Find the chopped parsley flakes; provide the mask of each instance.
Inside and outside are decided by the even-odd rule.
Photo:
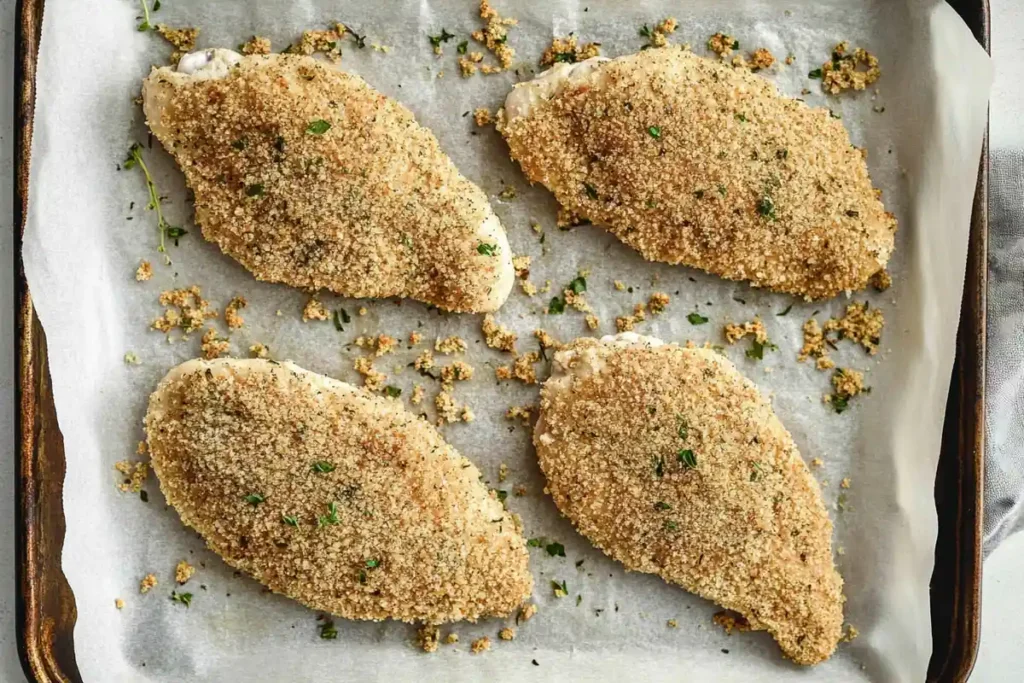
[[[337,629],[333,621],[327,618],[318,628],[320,638],[326,640],[332,640],[337,639],[338,635]]]
[[[312,470],[319,473],[328,473],[332,472],[336,469],[336,465],[330,462],[326,461],[317,461],[312,465]]]
[[[245,496],[244,500],[254,506],[257,506],[265,501],[265,496],[259,493],[252,493]]]
[[[700,325],[705,324],[709,322],[709,318],[702,315],[695,311],[687,315],[687,320],[693,325]]]
[[[392,398],[396,398],[400,397],[402,393],[402,389],[398,387],[391,385],[385,386],[385,393],[388,397]]]
[[[186,606],[186,608],[190,607],[191,602],[193,595],[192,593],[177,593],[176,591],[172,591],[170,598],[173,602],[177,602],[182,604]]]
[[[566,581],[559,582],[551,579],[551,584],[555,598],[559,598],[566,597],[568,593]]]
[[[328,505],[329,514],[327,515],[318,517],[317,526],[320,527],[339,524],[340,520],[338,516],[337,503],[333,501]]]
[[[697,458],[692,449],[681,449],[677,454],[678,461],[687,469],[697,469]]]
[[[662,133],[660,127],[656,126],[651,126],[647,128],[647,131],[652,138],[656,139],[660,139]]]
[[[321,119],[309,123],[306,130],[306,133],[314,135],[322,135],[328,131],[331,127],[330,123]]]
[[[435,36],[428,36],[431,45],[436,48],[440,48],[442,44],[448,42],[456,36],[447,32],[443,27],[440,34]]]
[[[565,549],[563,544],[556,542],[551,542],[545,546],[546,552],[551,556],[556,556],[565,557]]]
[[[659,501],[654,504],[655,509],[661,511],[668,510],[672,510],[671,505],[662,501]]]
[[[494,256],[498,251],[497,245],[482,243],[477,246],[477,252],[483,255],[488,256]]]
[[[292,515],[286,515],[282,514],[282,522],[290,526],[294,527],[298,527],[298,520],[296,516]]]

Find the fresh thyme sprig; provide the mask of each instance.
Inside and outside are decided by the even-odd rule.
[[[121,165],[127,170],[138,166],[144,174],[147,186],[149,197],[147,209],[155,211],[158,219],[159,241],[158,251],[163,254],[167,265],[172,263],[166,252],[166,238],[174,239],[176,244],[178,239],[187,234],[182,228],[170,225],[166,220],[162,212],[162,201],[150,172],[143,159],[141,151],[142,147],[139,143],[135,143],[130,147],[128,156]]]

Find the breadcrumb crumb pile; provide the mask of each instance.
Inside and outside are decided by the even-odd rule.
[[[244,324],[244,319],[238,312],[247,306],[247,300],[241,296],[235,296],[230,301],[225,308],[224,316],[224,320],[229,329],[236,329],[241,328]]]
[[[175,581],[180,585],[185,584],[195,573],[195,567],[191,565],[185,560],[182,560],[177,563],[175,570]]]
[[[881,72],[878,59],[872,54],[861,48],[857,48],[850,54],[848,41],[843,41],[833,48],[831,60],[823,63],[821,69],[822,87],[826,92],[835,95],[847,90],[863,90],[868,86],[876,82],[880,76]]]
[[[153,269],[150,261],[142,260],[135,273],[135,277],[136,281],[146,281],[150,280],[153,274]]]
[[[149,471],[149,465],[145,462],[137,462],[126,460],[115,462],[115,468],[123,477],[117,486],[118,490],[125,493],[138,493],[147,479]]]
[[[575,34],[571,34],[563,38],[555,37],[549,47],[543,53],[539,63],[541,67],[551,66],[559,62],[570,63],[580,62],[600,55],[600,44],[592,42],[580,44]]]
[[[201,289],[196,285],[186,288],[163,291],[159,297],[159,303],[166,309],[163,315],[152,323],[152,328],[168,334],[172,329],[180,329],[185,336],[201,328],[207,319],[215,318],[219,315],[216,310],[211,308],[209,302],[201,297]]]

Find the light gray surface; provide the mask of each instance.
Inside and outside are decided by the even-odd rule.
[[[0,283],[0,433],[4,434],[0,456],[0,499],[5,507],[0,513],[0,546],[8,550],[0,553],[0,681],[14,683],[25,681],[16,655],[14,629],[14,485],[13,312],[12,195],[14,0],[0,0],[0,59],[6,67],[0,78],[0,256],[7,265]],[[1024,625],[1019,618],[1024,606],[1024,595],[1019,589],[1019,572],[1024,563],[1024,545],[1019,536],[1003,546],[986,564],[983,639],[974,681],[1011,681],[1013,672],[1024,670]],[[1024,26],[1024,20],[1014,24],[1014,16],[1021,18],[1024,11],[1022,0],[993,0],[993,45],[997,74],[992,107],[992,128],[993,176],[1006,172],[1002,164],[1007,150],[1024,148],[1024,129],[1016,118],[1024,109],[1024,93],[1020,86],[1024,73],[1024,44],[1019,37],[1001,29]],[[990,419],[989,439],[999,439],[999,423]]]

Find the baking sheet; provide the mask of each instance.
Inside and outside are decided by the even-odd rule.
[[[650,264],[593,227],[561,233],[554,226],[554,204],[542,188],[527,188],[497,135],[460,116],[478,106],[497,107],[516,75],[459,80],[454,45],[479,25],[473,2],[404,2],[375,7],[300,2],[222,3],[172,2],[154,18],[169,24],[201,26],[200,46],[235,45],[254,33],[271,36],[279,49],[302,31],[341,19],[373,42],[394,47],[388,55],[346,44],[343,65],[408,105],[435,133],[460,168],[490,194],[516,252],[534,256],[531,281],[562,286],[587,267],[590,298],[608,334],[615,318],[657,290],[673,295],[668,312],[639,329],[669,340],[721,343],[721,325],[762,315],[779,350],[754,364],[737,345],[726,353],[767,392],[807,458],[822,457],[826,501],[835,502],[840,478],[851,476],[848,510],[835,513],[837,564],[847,583],[847,617],[862,635],[811,674],[788,665],[766,633],[727,637],[709,622],[716,608],[648,576],[626,574],[573,532],[545,496],[525,428],[504,421],[507,406],[535,401],[536,391],[517,385],[494,386],[489,367],[506,360],[479,342],[479,316],[440,315],[416,303],[375,302],[341,334],[329,323],[300,323],[303,293],[253,281],[243,269],[197,237],[179,172],[158,146],[145,154],[168,201],[168,217],[192,232],[172,253],[174,267],[161,266],[140,174],[115,170],[132,140],[146,140],[139,109],[130,102],[150,63],[162,63],[170,51],[156,36],[134,32],[137,6],[120,2],[102,13],[74,3],[49,0],[44,20],[25,261],[29,284],[48,337],[56,403],[67,452],[65,572],[79,603],[76,649],[85,680],[320,680],[326,677],[477,679],[485,675],[604,680],[635,676],[724,680],[815,675],[833,680],[922,680],[930,651],[927,588],[935,530],[931,492],[956,328],[973,182],[984,124],[990,68],[984,54],[948,6],[923,0],[852,3],[691,3],[684,14],[668,2],[499,3],[497,9],[521,20],[509,39],[528,70],[552,37],[574,31],[612,56],[640,48],[636,28],[674,14],[682,23],[672,42],[691,42],[700,53],[706,36],[721,29],[739,38],[744,50],[767,46],[780,58],[792,51],[798,62],[769,77],[790,95],[809,85],[808,101],[840,112],[856,144],[868,148],[872,176],[900,221],[893,290],[866,296],[887,315],[882,351],[875,359],[844,343],[834,355],[840,365],[866,370],[874,391],[841,416],[820,404],[829,376],[794,362],[802,322],[814,311],[837,315],[846,302],[798,304],[783,318],[789,299],[684,269]],[[476,423],[444,427],[446,437],[477,464],[494,486],[500,461],[512,470],[504,488],[526,485],[529,496],[509,499],[531,536],[548,536],[566,544],[566,560],[531,550],[540,612],[511,643],[499,643],[483,657],[466,653],[472,637],[496,636],[499,622],[455,626],[462,644],[427,657],[412,647],[410,626],[338,622],[339,640],[320,641],[311,612],[231,572],[165,506],[151,478],[148,504],[114,490],[113,462],[132,457],[148,393],[168,367],[198,353],[198,337],[171,345],[146,326],[161,312],[155,300],[162,289],[198,283],[220,308],[236,293],[249,298],[245,327],[232,335],[232,351],[240,356],[256,340],[311,369],[355,382],[353,338],[378,331],[403,336],[416,327],[428,337],[459,334],[469,340],[478,378],[455,391],[477,414]],[[841,38],[872,49],[883,63],[879,97],[826,98],[805,77]],[[497,317],[524,338],[541,325],[563,340],[586,332],[582,315],[540,316],[543,303],[515,292]],[[169,601],[174,563],[186,557],[200,569],[188,588],[195,596],[190,610]],[[425,38],[443,27],[457,36],[436,60]],[[133,270],[142,257],[153,261],[157,275],[147,284],[134,283]],[[153,570],[162,583],[147,596],[138,595],[138,579]],[[550,579],[567,580],[570,596],[558,601],[549,590]],[[407,390],[420,378],[407,369],[390,379]],[[547,255],[528,225],[532,218],[545,227]],[[381,369],[408,363],[414,351],[379,361]],[[355,311],[360,304],[326,295],[327,306]],[[684,316],[697,308],[712,322],[693,328]],[[135,351],[143,364],[125,368],[124,352]],[[635,287],[633,294],[612,289],[615,278]],[[511,184],[519,197],[505,201],[496,196]],[[115,596],[127,601],[122,613],[112,607]]]

